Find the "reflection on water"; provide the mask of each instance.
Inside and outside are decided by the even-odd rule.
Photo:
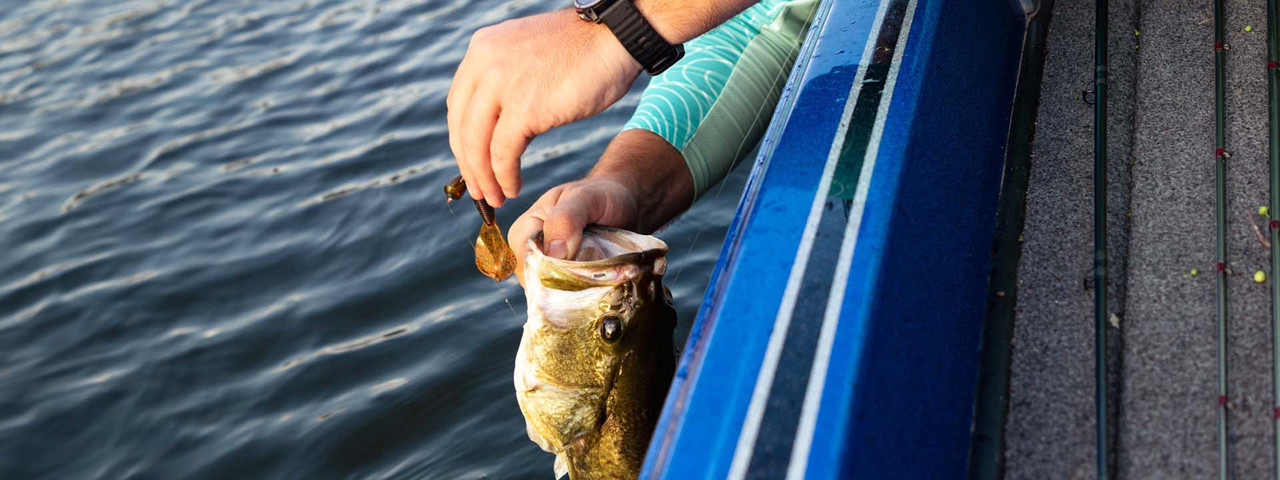
[[[470,32],[485,24],[555,6],[544,2],[434,0],[186,1],[144,0],[39,0],[7,3],[0,11],[0,271],[0,478],[547,478],[546,455],[527,440],[510,379],[525,309],[523,292],[513,280],[497,284],[476,272],[470,244],[481,222],[468,207],[452,215],[439,190],[456,172],[448,147],[443,99]],[[636,93],[595,119],[552,132],[536,141],[525,158],[526,193],[498,213],[507,225],[545,189],[583,174],[635,105]],[[693,316],[736,199],[740,176],[717,198],[710,198],[659,235],[672,246],[670,280],[684,328]]]

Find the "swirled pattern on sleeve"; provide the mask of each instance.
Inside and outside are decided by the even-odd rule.
[[[681,152],[691,171],[698,197],[727,174],[736,161],[750,152],[766,128],[800,47],[817,4],[817,0],[763,0],[722,25],[686,44],[687,55],[672,68],[651,80],[643,94],[639,106],[623,130],[642,129],[656,133]]]

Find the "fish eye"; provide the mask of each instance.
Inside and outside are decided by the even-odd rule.
[[[616,343],[621,337],[623,333],[623,326],[621,320],[616,316],[611,315],[603,318],[600,325],[600,336],[606,343]]]

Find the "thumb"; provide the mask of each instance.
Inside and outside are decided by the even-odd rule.
[[[510,227],[508,237],[510,241],[509,245],[516,257],[516,277],[523,287],[525,282],[524,271],[525,258],[529,251],[527,242],[532,236],[542,230],[545,214],[541,207],[535,206],[517,219]]]
[[[563,259],[571,259],[575,257],[582,241],[582,232],[587,225],[596,220],[596,206],[601,203],[596,201],[588,190],[576,188],[565,192],[560,198],[558,203],[549,211],[543,226],[544,238],[544,251],[550,256]]]

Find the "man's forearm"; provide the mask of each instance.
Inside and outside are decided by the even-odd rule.
[[[684,43],[716,27],[760,0],[633,0],[636,6],[658,33],[671,43]]]
[[[694,189],[692,176],[681,154],[661,137],[651,132],[643,130],[627,130],[615,137],[587,178],[613,181],[625,186],[636,197],[637,223],[633,228],[640,233],[651,233],[669,222],[689,207],[694,198]]]

